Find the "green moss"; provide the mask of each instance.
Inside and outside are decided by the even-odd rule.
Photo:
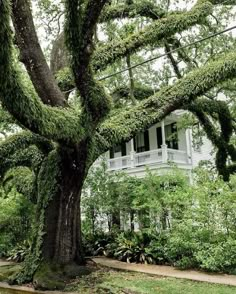
[[[1,178],[7,170],[21,165],[29,167],[36,172],[44,157],[48,152],[54,148],[52,144],[47,140],[39,136],[33,134],[29,132],[23,132],[16,135],[11,136],[0,144],[0,162],[1,160],[0,174]]]
[[[112,20],[114,20],[120,18],[130,18],[137,17],[141,16],[150,18],[155,20],[163,17],[166,15],[166,11],[161,7],[156,5],[153,3],[149,1],[142,1],[142,2],[128,5],[122,4],[107,6],[100,18],[100,22],[106,22]]]
[[[63,290],[65,287],[65,283],[63,273],[61,268],[57,265],[46,263],[41,263],[37,270],[36,271],[33,278],[33,283],[36,290]]]
[[[14,188],[20,193],[35,203],[36,201],[36,193],[35,188],[36,176],[29,168],[21,166],[19,167],[8,170],[4,177],[3,182],[3,186],[6,192],[7,193],[8,193]]]
[[[36,217],[34,223],[32,224],[33,228],[33,237],[32,251],[26,258],[23,264],[22,270],[19,274],[15,276],[13,282],[20,284],[31,281],[34,274],[37,270],[40,265],[45,263],[42,262],[41,250],[42,248],[45,225],[45,211],[50,201],[58,191],[59,187],[60,169],[60,159],[59,154],[57,150],[52,150],[49,154],[44,160],[41,166],[40,170],[38,174],[37,181],[38,186],[37,189],[38,193],[37,198],[36,213]]]
[[[10,22],[10,17],[11,13],[9,1],[5,0],[0,2],[1,19],[0,17],[0,40],[1,44],[0,49],[0,96],[3,107],[7,109],[16,119],[20,123],[32,131],[50,139],[76,142],[82,138],[85,134],[81,120],[82,119],[79,113],[72,109],[61,109],[44,105],[37,96],[32,84],[28,83],[25,85],[24,81],[26,80],[22,73],[17,69],[17,65],[14,60],[13,53],[13,43]]]
[[[108,64],[110,64],[121,58],[126,56],[129,53],[134,53],[144,47],[148,45],[150,46],[160,44],[160,41],[174,35],[176,33],[181,32],[189,28],[194,25],[201,23],[212,11],[213,6],[209,1],[201,0],[188,12],[178,13],[169,15],[165,18],[155,21],[151,24],[143,29],[121,41],[115,42],[110,42],[109,44],[99,48],[95,52],[93,60],[93,66],[95,70],[101,70],[106,68]]]

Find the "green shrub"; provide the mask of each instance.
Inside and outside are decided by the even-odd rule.
[[[101,231],[94,234],[84,234],[83,237],[83,245],[84,251],[87,256],[91,256],[104,255],[108,256],[109,254],[109,250],[108,248],[114,241],[115,236],[113,234],[109,233],[105,233]]]
[[[200,268],[210,271],[221,272],[233,273],[236,274],[236,240],[231,238],[230,238],[222,242],[221,242],[214,244],[203,244],[203,245],[196,253],[196,259],[198,262]]]
[[[31,245],[29,241],[28,240],[24,240],[22,243],[15,245],[13,249],[8,251],[7,254],[8,258],[6,259],[10,261],[20,262],[24,261],[28,253],[29,255],[29,253],[31,249]]]
[[[8,257],[11,251],[16,247],[23,246],[24,241],[30,238],[31,229],[32,225],[32,220],[34,212],[34,206],[26,197],[12,189],[6,195],[5,191],[1,190],[0,201],[0,256]]]
[[[201,168],[197,170],[194,185],[189,185],[184,176],[177,170],[163,176],[158,176],[148,171],[144,179],[138,179],[113,175],[107,178],[105,167],[102,173],[97,172],[91,180],[90,185],[93,192],[92,196],[88,193],[84,200],[92,213],[93,218],[93,227],[86,231],[97,231],[96,225],[100,223],[95,218],[110,217],[119,211],[124,223],[124,227],[132,230],[127,232],[122,232],[111,229],[109,234],[91,234],[92,239],[87,241],[87,250],[92,254],[101,254],[116,258],[122,261],[133,262],[163,264],[168,264],[182,268],[197,268],[211,271],[236,273],[236,263],[236,244],[236,175],[231,177],[230,182],[226,182],[206,170]],[[140,232],[133,233],[131,224],[133,220],[140,226]]]

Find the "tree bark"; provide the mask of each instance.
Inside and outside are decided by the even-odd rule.
[[[130,211],[130,229],[133,233],[135,229],[134,219],[135,215],[135,211],[132,209]]]
[[[60,182],[56,193],[49,202],[47,207],[45,210],[45,226],[46,233],[44,237],[42,249],[42,257],[44,261],[56,263],[61,265],[65,265],[71,263],[84,264],[84,257],[82,247],[81,224],[81,218],[80,203],[82,187],[87,174],[87,152],[80,148],[81,146],[85,147],[86,144],[81,144],[80,147],[73,150],[60,150]]]
[[[118,229],[119,231],[121,227],[120,216],[120,211],[118,210],[114,212],[113,212],[111,216],[112,222],[112,228],[114,229]]]

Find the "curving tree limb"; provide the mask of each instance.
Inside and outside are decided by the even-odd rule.
[[[53,106],[66,106],[67,104],[64,96],[60,90],[47,63],[38,40],[38,38],[36,33],[32,15],[29,0],[13,0],[12,3],[12,10],[13,22],[15,30],[16,41],[18,46],[20,50],[20,59],[24,64],[33,83],[38,95],[44,103]]]

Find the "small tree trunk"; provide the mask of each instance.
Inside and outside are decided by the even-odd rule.
[[[139,223],[139,229],[141,230],[147,228],[151,227],[150,226],[150,219],[149,210],[145,209],[141,209],[141,211],[140,209],[138,213]]]
[[[130,228],[133,233],[135,228],[134,225],[134,210],[131,210],[130,213]]]
[[[118,210],[114,212],[113,212],[111,216],[112,220],[112,229],[116,229],[120,230],[121,226],[120,215],[120,211]]]

